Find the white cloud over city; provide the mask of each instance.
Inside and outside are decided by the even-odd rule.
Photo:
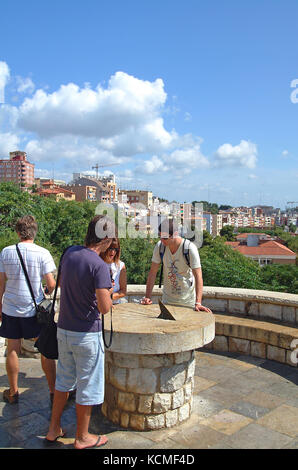
[[[240,144],[234,146],[229,143],[226,143],[220,146],[215,153],[215,160],[216,164],[226,166],[235,166],[246,167],[250,169],[255,168],[257,161],[257,147],[254,143],[243,140],[241,140]]]
[[[6,62],[0,62],[0,85],[5,89],[13,78],[14,83],[13,92],[18,94],[19,104],[3,103],[0,107],[0,155],[6,157],[10,151],[18,148],[27,152],[29,160],[36,164],[36,169],[41,173],[40,167],[59,164],[61,173],[72,175],[71,171],[80,172],[95,164],[118,164],[124,182],[149,178],[149,184],[160,175],[164,178],[179,178],[202,171],[219,171],[223,168],[241,168],[245,171],[255,169],[259,157],[256,143],[241,139],[239,143],[223,143],[208,156],[203,150],[204,143],[203,138],[198,135],[179,133],[176,129],[166,126],[167,106],[167,95],[164,82],[160,77],[153,81],[142,80],[120,71],[111,76],[105,87],[100,84],[93,88],[87,82],[82,88],[74,83],[63,84],[54,91],[49,91],[48,87],[39,89],[30,77],[13,76]],[[190,115],[184,111],[183,116]]]

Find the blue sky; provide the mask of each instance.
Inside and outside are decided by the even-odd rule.
[[[297,201],[298,155],[297,137],[298,123],[298,84],[291,88],[292,82],[298,78],[298,38],[297,28],[298,4],[296,0],[207,0],[125,0],[71,0],[17,1],[2,0],[0,15],[0,156],[7,159],[9,151],[18,149],[27,151],[29,161],[35,163],[36,176],[54,176],[69,182],[73,172],[90,172],[96,163],[103,165],[101,172],[113,172],[122,188],[151,189],[155,195],[177,201],[207,200],[221,204],[242,205],[265,204],[284,208],[287,201]]]

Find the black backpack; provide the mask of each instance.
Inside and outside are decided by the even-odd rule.
[[[182,248],[184,257],[187,264],[190,268],[190,264],[189,251],[190,241],[186,239],[184,239],[183,246]],[[159,284],[159,288],[160,288],[162,283],[163,265],[163,259],[165,251],[165,247],[166,248],[160,240],[159,251],[159,252],[161,259],[161,267]]]

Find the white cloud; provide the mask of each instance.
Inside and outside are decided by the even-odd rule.
[[[74,166],[75,167],[82,168],[82,166],[90,165],[90,168],[97,163],[106,166],[113,164],[126,162],[130,160],[114,156],[108,151],[102,150],[96,141],[97,140],[76,138],[69,136],[61,136],[50,139],[33,139],[28,141],[26,145],[25,150],[34,162],[41,161],[47,162],[52,161],[63,161]]]
[[[30,94],[34,92],[35,86],[31,78],[30,77],[24,78],[18,76],[16,77],[17,85],[17,92],[20,93],[28,93]]]
[[[140,154],[155,153],[166,150],[172,146],[177,137],[176,133],[173,130],[170,134],[164,127],[163,118],[157,117],[150,122],[146,123],[138,128],[132,126],[119,135],[112,137],[99,139],[98,141],[101,147],[112,152],[116,156],[130,156]]]
[[[166,159],[166,163],[169,163],[172,167],[181,169],[182,168],[186,169],[201,168],[208,168],[210,164],[208,160],[201,152],[199,144],[194,144],[194,146],[189,148],[177,149],[170,153]]]
[[[240,145],[233,146],[228,143],[224,144],[218,148],[215,154],[215,161],[216,165],[223,166],[237,166],[251,168],[249,169],[255,168],[257,160],[257,146],[249,141],[241,140]]]
[[[0,133],[0,153],[1,157],[0,158],[8,158],[10,152],[18,149],[20,141],[19,137],[17,135],[7,132],[9,133]]]
[[[142,171],[147,174],[151,174],[159,172],[164,172],[168,170],[168,168],[160,158],[155,155],[149,160],[145,160],[143,168],[142,166]]]
[[[284,157],[287,157],[289,153],[288,150],[284,150],[282,153],[283,158]]]
[[[132,133],[136,135],[140,132],[166,144],[172,139],[170,135],[164,128],[160,115],[160,111],[166,100],[163,81],[159,78],[153,82],[140,80],[123,72],[118,72],[112,76],[106,89],[98,85],[94,91],[89,86],[82,88],[73,83],[63,85],[56,91],[52,93],[47,93],[39,88],[31,98],[26,98],[20,108],[19,125],[27,131],[34,132],[44,138],[62,135],[71,135],[109,139],[125,138],[126,134]],[[106,145],[116,146],[115,142],[107,141]]]
[[[5,102],[5,93],[4,95],[5,87],[9,81],[10,75],[10,71],[8,65],[7,66],[6,62],[0,61],[0,104]]]
[[[18,98],[22,104],[13,106],[4,103],[0,107],[0,151],[6,159],[10,151],[18,148],[27,152],[29,160],[37,164],[36,174],[44,172],[40,167],[45,166],[51,174],[54,168],[56,178],[71,179],[73,172],[85,172],[95,174],[93,167],[96,163],[103,165],[102,172],[114,170],[121,183],[141,188],[146,186],[149,180],[152,187],[157,187],[156,191],[174,189],[180,185],[181,189],[188,190],[182,182],[186,180],[188,186],[193,185],[193,191],[203,191],[199,183],[204,170],[213,170],[216,174],[216,167],[231,167],[236,174],[237,166],[251,168],[249,178],[254,179],[253,170],[257,160],[257,147],[253,143],[243,140],[236,146],[226,143],[218,148],[212,160],[207,158],[201,150],[202,139],[190,133],[181,135],[172,129],[167,129],[163,118],[167,115],[166,101],[167,97],[162,80],[148,81],[138,79],[123,72],[116,72],[105,85],[101,83],[95,88],[86,82],[82,88],[73,83],[62,85],[53,92],[43,89],[35,90],[35,86],[30,78],[14,77],[14,92],[18,91]],[[193,119],[188,112],[180,117],[186,121]],[[125,168],[126,164],[133,162],[135,166],[130,165],[130,169]],[[6,74],[5,85],[9,77],[9,68]],[[114,168],[113,163],[121,164]]]
[[[18,108],[14,106],[12,106],[8,104],[1,104],[0,109],[0,128],[2,132],[10,132],[14,131],[15,133],[15,130],[17,123],[19,113],[18,112]]]

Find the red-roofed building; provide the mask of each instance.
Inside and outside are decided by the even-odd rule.
[[[54,197],[57,201],[60,199],[71,200],[75,200],[75,193],[72,191],[68,189],[61,187],[60,187],[53,182],[53,180],[48,180],[50,181],[43,182],[41,188],[38,189],[37,192],[40,196],[49,197]]]
[[[226,242],[227,245],[243,254],[243,255],[256,261],[261,265],[272,264],[295,264],[297,254],[279,242],[273,239],[269,235],[262,233],[247,233],[245,234],[241,234],[237,236],[237,241],[233,242]]]

